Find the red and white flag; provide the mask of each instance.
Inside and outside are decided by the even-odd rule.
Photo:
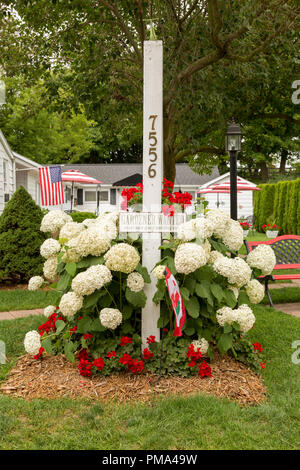
[[[58,166],[45,167],[39,168],[40,185],[41,191],[42,204],[43,206],[64,204],[64,198],[62,178],[61,166],[57,165]]]
[[[166,282],[174,312],[175,318],[175,326],[173,336],[182,336],[182,328],[186,320],[186,314],[185,307],[183,301],[178,284],[175,278],[167,266],[165,270],[166,276]]]

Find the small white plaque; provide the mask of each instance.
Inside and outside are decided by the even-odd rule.
[[[142,233],[170,233],[177,232],[178,226],[186,221],[186,213],[176,213],[172,216],[168,216],[161,213],[147,212],[133,213],[129,213],[120,213],[119,222],[119,230],[122,234],[123,232]]]

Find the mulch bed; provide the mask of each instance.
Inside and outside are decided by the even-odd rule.
[[[0,387],[0,393],[27,399],[40,398],[85,397],[103,400],[116,399],[120,402],[134,401],[148,402],[155,396],[162,395],[166,396],[175,395],[185,396],[200,393],[206,393],[236,401],[244,405],[258,404],[266,400],[266,389],[260,378],[244,365],[229,357],[219,358],[211,365],[212,371],[212,377],[207,377],[203,379],[198,375],[187,378],[168,376],[159,378],[154,375],[145,373],[140,375],[135,375],[128,373],[117,374],[108,377],[97,375],[90,378],[82,377],[79,373],[76,365],[72,364],[62,356],[53,356],[45,355],[42,360],[36,360],[27,355],[20,358],[18,362],[11,372],[7,380]]]

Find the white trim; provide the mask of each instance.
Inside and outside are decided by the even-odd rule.
[[[40,168],[43,166],[39,164],[38,163],[31,160],[26,157],[23,156],[13,151],[12,153],[14,157],[16,160],[20,160],[22,164],[27,164],[30,168],[30,166],[36,168]]]
[[[201,189],[207,188],[216,183],[223,180],[227,180],[230,176],[230,172],[228,172],[224,174],[200,186],[200,190]],[[238,175],[238,178],[244,182],[249,184],[255,184],[250,181],[245,179]]]

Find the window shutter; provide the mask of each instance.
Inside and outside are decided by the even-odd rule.
[[[112,205],[116,205],[116,189],[110,189],[110,204]]]
[[[83,189],[77,189],[77,204],[79,205],[83,205]]]

